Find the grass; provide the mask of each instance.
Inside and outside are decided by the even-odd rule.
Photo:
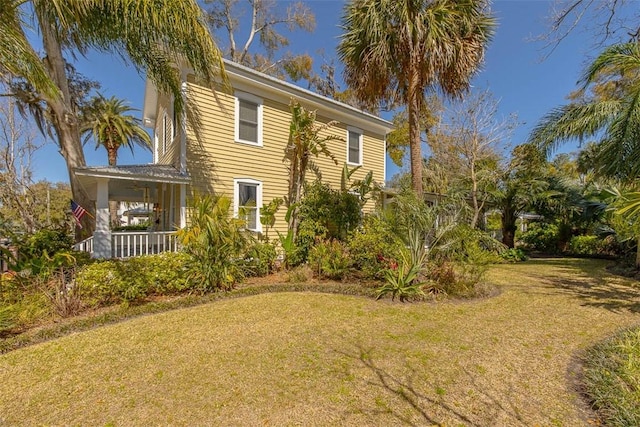
[[[605,341],[595,346],[586,353],[585,362],[585,379],[586,391],[595,406],[602,415],[608,426],[640,426],[640,328],[624,331]]]
[[[497,297],[466,302],[403,304],[355,296],[302,292],[263,293],[139,317],[12,351],[0,356],[0,384],[4,384],[0,408],[0,424],[15,425],[203,425],[502,425],[583,425],[596,420],[573,385],[579,374],[572,366],[576,355],[620,329],[640,323],[640,289],[631,281],[607,275],[604,261],[551,259],[492,267],[488,278],[503,289]]]

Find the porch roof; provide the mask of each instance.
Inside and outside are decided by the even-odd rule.
[[[76,175],[83,181],[92,181],[92,178],[105,178],[121,180],[129,180],[159,183],[186,184],[190,183],[190,176],[186,173],[182,173],[172,165],[150,164],[144,165],[131,165],[109,166],[92,166],[75,168]]]
[[[99,166],[92,166],[76,168],[75,172],[81,185],[93,200],[97,200],[97,184],[99,180],[108,179],[108,188],[109,200],[140,202],[147,202],[158,197],[158,185],[164,188],[165,184],[176,185],[189,184],[192,178],[186,173],[182,173],[172,165],[149,164],[143,165]]]

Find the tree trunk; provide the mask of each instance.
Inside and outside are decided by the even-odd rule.
[[[115,227],[119,227],[121,224],[117,214],[118,206],[118,200],[109,200],[110,225],[112,229]],[[107,148],[108,160],[108,164],[113,167],[115,167],[117,163],[117,148],[110,147],[112,148]]]
[[[56,132],[61,154],[65,159],[69,175],[69,180],[74,201],[88,211],[91,215],[84,215],[81,220],[82,228],[76,227],[76,238],[77,242],[92,235],[95,226],[94,221],[91,217],[95,212],[93,204],[75,174],[75,167],[84,167],[86,163],[80,137],[76,114],[72,107],[71,93],[65,69],[65,62],[60,45],[57,39],[54,23],[50,23],[45,16],[37,16],[43,40],[43,48],[46,54],[44,65],[51,79],[60,89],[61,96],[57,99],[44,97],[51,112],[51,122]]]
[[[637,239],[637,248],[636,257],[635,266],[637,270],[640,270],[640,236],[638,236]]]
[[[475,169],[474,163],[471,166],[471,171],[472,189],[471,194],[474,212],[473,217],[471,223],[471,228],[476,229],[479,220],[480,210],[478,200],[477,190],[478,186]]]
[[[515,233],[517,228],[516,221],[516,217],[515,212],[511,209],[507,207],[503,207],[501,220],[502,230],[502,243],[509,248],[515,248]]]
[[[421,201],[423,198],[423,184],[422,175],[423,162],[421,150],[420,123],[421,101],[423,98],[422,88],[419,87],[418,72],[414,71],[417,67],[413,66],[409,76],[407,101],[408,113],[410,157],[412,184],[413,190]]]

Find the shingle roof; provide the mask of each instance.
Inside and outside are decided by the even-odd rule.
[[[150,164],[144,165],[130,165],[108,166],[91,166],[75,168],[76,175],[84,176],[115,178],[126,179],[130,180],[137,179],[146,181],[157,182],[190,183],[190,176],[186,173],[182,173],[172,165]]]

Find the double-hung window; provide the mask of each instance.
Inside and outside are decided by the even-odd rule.
[[[236,142],[244,143],[253,145],[262,146],[262,99],[249,94],[237,92],[235,94],[235,138]]]
[[[362,155],[363,143],[363,134],[362,130],[352,127],[348,127],[347,132],[347,163],[351,165],[362,165],[362,161],[363,157]]]
[[[262,182],[256,180],[245,178],[234,179],[234,216],[245,221],[245,228],[252,231],[261,232],[262,230],[260,219],[260,208],[262,205]]]

